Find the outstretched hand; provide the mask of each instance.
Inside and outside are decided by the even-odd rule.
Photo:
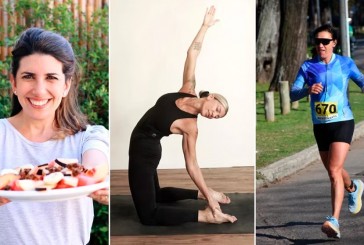
[[[220,20],[216,19],[215,18],[215,12],[216,10],[214,6],[209,7],[211,8],[206,9],[206,12],[204,18],[203,25],[209,27],[213,25],[218,21]]]

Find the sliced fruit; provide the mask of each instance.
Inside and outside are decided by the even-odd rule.
[[[18,175],[9,173],[10,174],[5,174],[1,176],[0,177],[0,190],[2,190],[8,186],[11,186],[12,183],[10,183],[16,180],[20,178],[19,177]]]
[[[16,181],[18,186],[20,187],[20,189],[25,191],[34,190],[35,188],[35,181],[26,179],[27,180],[18,180]]]
[[[78,185],[79,179],[76,177],[68,176],[66,176],[57,184],[56,189],[68,188],[77,187]]]
[[[0,172],[0,176],[7,174],[13,174],[17,175],[19,174],[19,170],[13,169],[4,169]]]
[[[44,176],[43,180],[45,185],[55,185],[64,178],[64,175],[60,172],[56,172],[52,173],[48,175]]]
[[[92,177],[85,175],[87,174],[82,173],[80,174],[75,178],[78,178],[78,186],[83,186],[95,184],[97,183],[96,179]]]
[[[109,169],[107,164],[101,164],[94,167],[95,171],[93,178],[98,182],[100,182],[104,180],[109,173]]]

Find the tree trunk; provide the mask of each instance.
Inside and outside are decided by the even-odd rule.
[[[268,91],[264,93],[264,102],[265,108],[264,106],[265,112],[265,117],[266,121],[270,122],[274,122],[275,120],[275,115],[274,98],[274,91]]]
[[[274,75],[276,63],[278,48],[279,35],[280,17],[280,5],[279,0],[259,0],[257,7],[257,29],[256,52],[256,78],[257,82],[262,83],[270,83]]]
[[[281,81],[280,80],[279,85],[280,102],[281,114],[284,115],[290,113],[290,108],[291,102],[290,104],[289,87],[289,81]]]
[[[306,58],[307,50],[307,22],[308,0],[295,1],[289,0],[282,0],[281,2],[282,16],[278,56],[276,70],[272,81],[269,90],[273,91],[277,91],[279,81],[286,80],[291,83],[294,81],[300,66]]]

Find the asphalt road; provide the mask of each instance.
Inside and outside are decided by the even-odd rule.
[[[329,179],[325,170],[321,162],[316,162],[298,173],[286,178],[278,183],[257,190],[256,201],[257,205],[256,210],[256,244],[360,244],[364,244],[364,208],[355,216],[348,212],[347,194],[344,200],[340,218],[340,224],[341,238],[339,241],[334,239],[328,239],[325,234],[321,232],[321,226],[324,221],[326,216],[331,214],[330,187]],[[364,139],[360,139],[352,144],[345,166],[350,175],[354,178],[361,178],[364,182]]]
[[[324,221],[326,216],[331,215],[330,186],[328,175],[321,162],[317,161],[295,174],[285,178],[279,182],[257,190],[256,197],[256,245],[277,244],[364,244],[364,207],[357,215],[353,215],[348,211],[347,194],[345,194],[345,198],[341,212],[340,221],[341,240],[328,238],[325,234],[321,232],[321,226]],[[353,178],[359,178],[364,182],[364,137],[354,142],[353,142],[345,164],[345,168]],[[364,40],[358,40],[358,45],[352,55],[353,58],[360,69],[364,70]]]

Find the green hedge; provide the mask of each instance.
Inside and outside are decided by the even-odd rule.
[[[13,46],[20,33],[28,27],[36,26],[36,22],[41,23],[43,28],[49,30],[54,31],[64,36],[69,40],[73,47],[78,60],[82,68],[83,78],[80,85],[79,98],[80,105],[83,112],[88,115],[89,120],[94,124],[104,125],[108,129],[108,103],[109,99],[108,92],[108,17],[108,5],[101,9],[95,10],[93,16],[98,21],[92,21],[88,28],[85,23],[79,24],[78,20],[74,20],[72,13],[69,9],[72,2],[71,0],[60,4],[51,9],[46,2],[35,0],[17,0],[12,8],[9,4],[6,8],[9,16],[27,12],[31,12],[26,21],[25,25],[14,23],[8,23],[8,33],[14,30],[15,36],[4,40],[0,40],[0,46]],[[108,206],[102,205],[94,202],[95,212],[95,217],[92,229],[91,240],[90,244],[108,244]],[[9,117],[11,109],[10,86],[8,75],[0,74],[0,118]],[[0,61],[0,71],[9,70],[11,57],[8,56],[5,61]],[[107,38],[96,38],[95,33],[101,33]],[[4,32],[4,29],[0,27],[0,32]],[[81,43],[87,43],[87,45],[78,45]]]

